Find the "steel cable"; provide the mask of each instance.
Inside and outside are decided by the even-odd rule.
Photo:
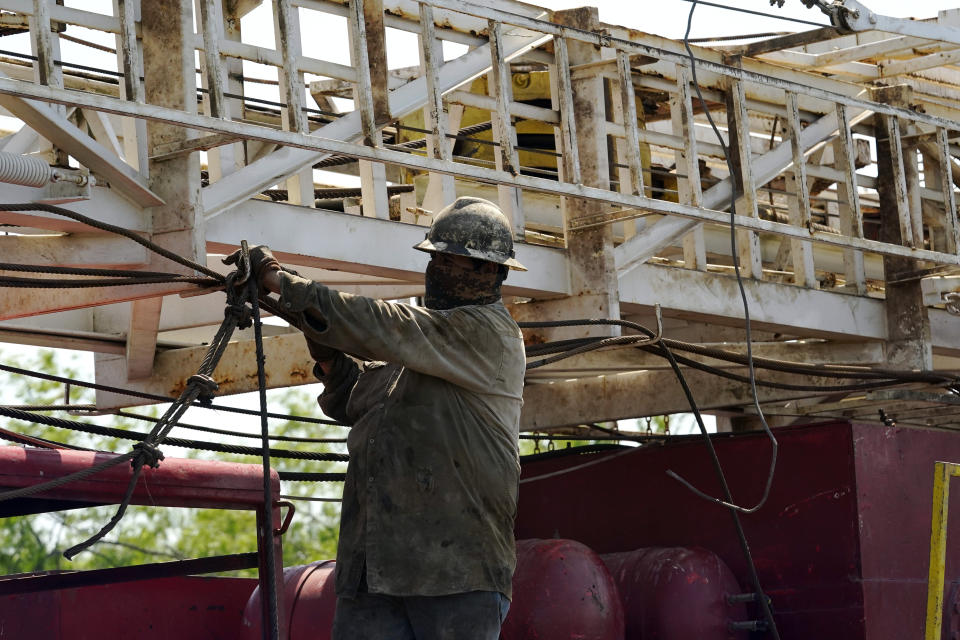
[[[175,426],[185,429],[231,436],[242,438],[252,438],[261,439],[261,435],[226,429],[210,427],[178,422]],[[269,439],[275,441],[294,442],[314,444],[335,443],[345,443],[347,438],[315,438],[279,435],[274,435],[270,434]],[[156,422],[158,418],[131,413],[123,411],[117,411],[113,415],[138,420]]]
[[[256,352],[262,443],[263,491],[264,506],[263,517],[264,521],[262,535],[268,540],[266,557],[268,608],[270,635],[273,640],[279,640],[279,621],[275,558],[273,538],[278,534],[274,529],[273,518],[272,484],[270,474],[271,462],[269,452],[269,442],[266,389],[265,358],[262,339],[262,327],[258,297],[258,285],[257,278],[249,278],[247,285],[252,314]],[[249,264],[248,246],[245,240],[240,243],[245,262]]]
[[[145,441],[150,437],[150,433],[145,433],[57,418],[9,407],[0,407],[0,415],[8,418],[96,435],[136,441]],[[162,441],[166,445],[192,449],[241,455],[263,456],[263,448],[178,438],[167,437]],[[346,454],[342,454],[269,448],[269,455],[276,458],[322,461],[332,461],[341,462],[349,460]]]
[[[90,450],[77,446],[36,437],[28,436],[0,428],[0,439],[45,449]]]
[[[933,371],[911,371],[851,365],[813,364],[768,358],[753,357],[754,365],[758,368],[803,375],[812,375],[830,378],[871,378],[897,382],[903,384],[918,382],[930,384],[958,384],[957,377]],[[640,324],[626,320],[599,319],[558,320],[539,322],[518,322],[521,328],[538,328],[610,325],[636,330],[647,336],[655,335],[652,330]],[[671,349],[691,353],[746,366],[749,360],[748,355],[663,337],[660,342]],[[564,353],[571,349],[611,340],[610,338],[576,338],[569,340],[560,340],[527,346],[527,356],[555,353]],[[620,336],[609,343],[600,346],[629,346],[631,337],[639,341],[643,336]],[[687,359],[681,359],[684,364],[694,363],[702,370],[724,375],[723,370]],[[664,352],[655,345],[635,347],[662,357]],[[749,383],[749,378],[738,377],[734,379]]]
[[[346,473],[328,473],[306,472],[292,472],[278,471],[279,478],[283,481],[333,482],[343,482],[346,477]]]
[[[147,239],[130,230],[108,223],[100,221],[62,207],[39,203],[12,203],[4,204],[0,203],[0,210],[13,212],[18,211],[41,211],[69,218],[95,228],[125,237],[143,246],[151,251],[172,261],[205,274],[221,283],[225,280],[224,276],[206,266],[190,260]]]
[[[126,453],[88,468],[47,482],[39,483],[19,489],[7,491],[0,493],[0,502],[31,496],[53,490],[69,483],[86,478],[133,459],[137,456],[137,452],[132,451]]]
[[[174,425],[195,400],[201,397],[211,398],[216,389],[216,385],[211,376],[235,328],[240,324],[246,300],[232,284],[236,276],[235,272],[225,279],[228,309],[235,312],[227,313],[196,374],[190,377],[180,397],[170,406],[144,440],[134,445],[131,459],[132,471],[125,494],[112,518],[97,532],[86,540],[64,551],[64,557],[70,559],[106,536],[120,521],[125,513],[144,465],[157,467],[164,456],[158,448]]]
[[[0,287],[15,288],[52,289],[87,288],[174,283],[194,284],[210,286],[217,286],[219,282],[209,278],[171,274],[163,277],[119,278],[97,278],[86,280],[76,279],[58,280],[34,278],[23,278],[12,276],[0,276]]]
[[[802,19],[765,12],[742,8],[743,7],[730,6],[704,0],[683,0],[692,3],[691,12],[697,4],[738,12],[750,15],[754,15],[778,20],[787,21],[818,27],[824,27],[831,26],[815,22]],[[689,38],[685,37],[684,42],[691,42]],[[689,35],[689,27],[686,34]]]
[[[904,384],[903,381],[882,379],[854,384],[842,385],[807,385],[766,381],[754,378],[753,383],[759,386],[784,390],[801,391],[847,392],[877,389]],[[710,366],[694,360],[674,355],[676,361],[690,367],[718,376],[746,384],[751,384],[751,380],[748,376],[744,376]],[[663,356],[670,352],[664,347]]]
[[[170,273],[149,271],[113,269],[44,265],[9,263],[0,263],[0,271],[11,271],[33,273],[41,273],[88,276],[117,277],[165,277],[179,275]]]
[[[150,400],[160,403],[174,402],[176,398],[96,383],[39,372],[3,364],[0,364],[0,371],[86,388]],[[342,423],[332,420],[311,417],[277,413],[269,413],[268,417],[275,419],[281,419],[306,423],[330,425],[335,426],[347,426]],[[255,410],[210,403],[197,403],[192,406],[205,409],[248,415],[260,415]]]

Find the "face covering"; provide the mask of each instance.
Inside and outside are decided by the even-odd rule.
[[[436,257],[429,262],[425,274],[425,290],[424,303],[427,308],[438,310],[452,309],[459,306],[491,304],[499,300],[501,284],[506,276],[506,268],[501,266],[498,270],[490,272],[482,272],[475,269],[473,264],[465,266]]]

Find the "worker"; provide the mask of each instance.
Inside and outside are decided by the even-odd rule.
[[[413,247],[431,254],[426,270],[424,306],[393,303],[336,291],[316,282],[286,272],[265,246],[251,250],[251,268],[263,288],[280,295],[281,308],[299,318],[324,389],[318,400],[326,415],[353,425],[347,440],[350,459],[345,480],[335,578],[338,597],[332,639],[496,640],[508,608],[516,559],[513,532],[519,478],[518,435],[525,362],[521,332],[501,301],[500,288],[510,269],[526,270],[515,258],[508,219],[492,202],[464,196],[437,213],[424,241]]]

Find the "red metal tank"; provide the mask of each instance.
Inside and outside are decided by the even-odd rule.
[[[627,552],[601,555],[616,584],[623,603],[626,640],[687,640],[694,637],[700,640],[747,640],[747,631],[729,631],[728,622],[748,620],[745,604],[728,604],[727,596],[742,592],[733,573],[717,555],[703,548],[645,548]]]
[[[507,640],[624,640],[623,610],[613,579],[598,555],[582,544],[568,540],[526,540],[517,542],[518,565],[513,580],[514,598],[500,637]],[[329,640],[336,603],[334,588],[334,561],[326,561],[284,569],[283,593],[289,627],[288,640]],[[261,636],[260,609],[260,593],[258,588],[253,591],[244,612],[243,628],[245,640],[258,640]]]
[[[318,640],[329,640],[336,604],[336,597],[334,589],[334,575],[335,561],[329,560],[285,568],[283,572],[283,599],[285,606],[289,632],[287,640],[307,639]],[[243,623],[243,638],[247,640],[258,640],[262,639],[261,624],[260,591],[258,586],[251,595],[244,610]]]
[[[500,637],[505,640],[621,640],[624,636],[624,619],[622,606],[613,579],[598,555],[584,545],[575,541],[559,539],[531,539],[517,542],[518,565],[513,580],[514,597]]]

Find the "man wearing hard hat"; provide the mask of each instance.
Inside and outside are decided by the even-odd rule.
[[[437,213],[424,241],[413,247],[431,255],[425,274],[424,306],[413,306],[346,294],[286,272],[265,246],[251,250],[251,268],[263,288],[279,295],[283,310],[297,316],[317,364],[314,371],[325,387],[318,400],[325,414],[353,425],[347,441],[350,459],[345,482],[336,569],[337,608],[333,630],[333,639],[496,640],[507,611],[516,561],[513,530],[519,476],[518,433],[525,365],[521,333],[501,301],[500,288],[510,269],[525,270],[515,259],[508,220],[494,204],[478,198],[461,198]]]

